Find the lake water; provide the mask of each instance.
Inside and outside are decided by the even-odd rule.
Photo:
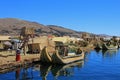
[[[20,68],[14,71],[8,72],[9,73],[4,73],[0,74],[0,80],[119,80],[120,78],[120,50],[115,50],[113,51],[91,51],[90,53],[86,53],[85,60],[62,66],[58,65],[45,65],[37,64],[32,66],[28,68]]]

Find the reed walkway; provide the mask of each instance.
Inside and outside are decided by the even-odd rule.
[[[20,61],[16,61],[16,55],[14,51],[11,53],[10,52],[8,53],[4,52],[6,53],[5,55],[3,51],[2,54],[0,51],[0,73],[5,72],[11,69],[13,69],[27,65],[34,63],[32,62],[40,61],[40,54],[27,54],[25,55],[21,54],[20,57]],[[7,52],[8,52],[8,51],[7,50]]]

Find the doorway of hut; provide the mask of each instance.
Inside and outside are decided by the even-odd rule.
[[[28,49],[27,53],[30,54],[39,54],[41,50],[40,47],[40,43],[31,43],[33,44],[28,44]]]

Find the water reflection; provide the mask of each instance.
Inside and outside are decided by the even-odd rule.
[[[0,80],[65,80],[63,79],[70,80],[119,80],[120,78],[120,48],[117,52],[117,50],[109,50],[103,51],[101,50],[97,52],[95,51],[91,51],[90,53],[86,53],[84,61],[77,62],[66,65],[55,65],[37,64],[39,66],[36,66],[36,64],[31,66],[29,64],[29,67],[18,68],[17,70],[13,71],[10,70],[9,72],[3,73],[0,74]],[[84,63],[84,67],[83,65]]]
[[[60,76],[67,76],[68,77],[74,75],[74,69],[75,67],[80,68],[84,65],[84,61],[79,61],[77,62],[72,63],[65,65],[60,65],[54,64],[56,65],[41,64],[43,65],[40,64],[36,66],[35,65],[30,67],[29,69],[29,67],[19,68],[15,71],[15,80],[22,80],[20,79],[25,80],[30,80],[34,79],[34,73],[36,73],[32,71],[39,71],[40,76],[42,80],[47,80],[50,78],[47,79],[47,78],[50,72],[55,80],[56,79]]]
[[[74,73],[74,69],[72,68],[76,67],[81,68],[83,66],[84,62],[85,61],[77,61],[79,62],[70,63],[72,64],[62,65],[56,65],[58,64],[52,65],[41,65],[40,68],[40,75],[41,73],[42,80],[47,80],[47,78],[46,78],[49,72],[51,71],[51,72],[55,79],[57,79],[58,76],[72,76]]]
[[[46,78],[51,69],[52,65],[43,64],[45,65],[41,65],[40,68],[40,74],[42,75],[40,75],[42,78],[42,80],[46,80]]]
[[[102,50],[102,56],[105,57],[112,57],[116,55],[118,50]]]
[[[102,54],[102,57],[113,57],[117,54],[118,50],[117,49],[111,50],[105,50],[95,49],[96,53],[101,54]]]
[[[95,49],[96,53],[100,53],[101,49]]]
[[[16,80],[20,80],[20,68],[18,68],[15,73]]]
[[[55,77],[62,76],[72,76],[74,73],[73,67],[77,67],[81,68],[82,67],[84,63],[83,62],[85,61],[81,61],[77,62],[65,65],[53,65],[51,71],[54,77],[55,75]]]
[[[29,80],[33,79],[33,66],[29,65],[29,67],[27,67],[17,68],[15,71],[15,80]]]
[[[29,76],[30,72],[29,72],[28,68],[24,68],[22,71],[22,80],[25,80],[32,79],[32,75],[31,77]]]

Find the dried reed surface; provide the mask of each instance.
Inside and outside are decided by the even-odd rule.
[[[55,44],[51,39],[46,36],[40,36],[42,37],[37,37],[33,39],[33,43],[32,41],[28,42],[28,44],[37,43],[41,44],[40,45],[40,50],[41,50],[46,46],[48,48],[48,52],[54,52],[55,50]]]
[[[9,55],[3,55],[5,54],[1,55],[0,56],[0,66],[5,64],[16,63],[16,55],[13,55],[12,53],[12,56],[9,52]],[[20,61],[18,62],[23,62],[29,60],[35,59],[39,59],[40,58],[40,54],[27,54],[25,55],[21,54],[20,57]]]
[[[0,66],[6,64],[12,63],[16,63],[16,52],[15,51],[11,51],[7,50],[9,51],[1,51],[0,54]],[[54,43],[46,37],[43,37],[39,38],[35,40],[34,39],[34,43],[40,43],[40,47],[41,49],[45,46],[46,46],[48,47],[48,51],[49,53],[53,53],[55,51],[54,47]],[[23,62],[29,60],[35,59],[39,59],[40,57],[40,53],[36,54],[29,54],[23,55],[25,54],[21,53],[21,61],[19,62]]]
[[[93,45],[92,47],[88,46],[86,47],[80,47],[80,49],[86,53],[88,53],[92,50],[94,50],[94,49]]]

